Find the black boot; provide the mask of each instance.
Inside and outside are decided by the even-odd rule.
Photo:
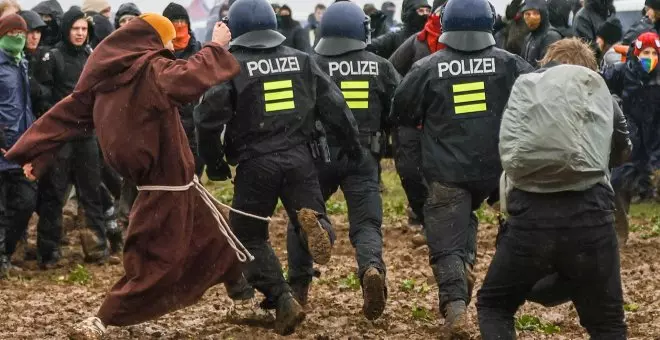
[[[387,299],[386,288],[386,283],[384,275],[375,267],[370,267],[365,273],[362,278],[362,286],[364,303],[363,306],[363,313],[366,319],[371,320],[375,320],[379,318],[384,311]]]
[[[454,340],[466,340],[470,339],[470,335],[468,331],[469,327],[466,302],[459,300],[457,301],[453,301],[448,303],[445,309],[444,316],[445,314],[445,323],[441,331],[441,339]]]
[[[242,274],[239,279],[235,281],[231,282],[226,282],[225,285],[228,295],[233,301],[244,301],[251,300],[255,295],[255,289],[251,286]]]
[[[109,251],[105,237],[105,235],[97,235],[92,231],[88,229],[83,229],[80,233],[80,239],[83,250],[85,262],[89,263],[93,263],[102,264],[106,263],[109,258]]]
[[[278,298],[277,303],[276,312],[275,329],[277,333],[283,336],[290,335],[295,331],[296,327],[300,325],[306,316],[301,306],[290,293],[285,293]]]

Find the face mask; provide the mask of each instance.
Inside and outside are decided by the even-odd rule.
[[[658,57],[656,56],[657,57],[653,57],[647,58],[649,57],[643,58],[639,58],[641,64],[643,69],[648,73],[651,73],[656,67],[658,63]]]
[[[413,31],[417,32],[422,30],[424,27],[428,19],[429,15],[425,15],[421,16],[415,13],[412,17],[411,21],[409,24]]]
[[[395,10],[389,10],[389,9],[382,12],[387,16],[387,17],[391,19],[394,18],[395,14]]]
[[[25,46],[26,40],[26,36],[23,34],[16,36],[11,36],[7,35],[0,38],[0,49],[4,50],[11,56],[19,59]]]
[[[527,26],[531,31],[535,30],[540,26],[541,22],[541,18],[539,17],[528,17],[524,19]]]
[[[178,23],[174,25],[176,32],[176,36],[173,43],[175,50],[181,50],[185,49],[188,45],[190,39],[190,35],[189,28],[187,23]]]

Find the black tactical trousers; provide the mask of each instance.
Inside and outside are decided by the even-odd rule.
[[[233,202],[233,208],[255,215],[265,217],[272,215],[280,198],[295,227],[296,241],[306,246],[306,242],[302,234],[302,229],[296,217],[299,209],[308,208],[322,214],[319,221],[334,241],[334,232],[329,220],[325,216],[325,207],[318,180],[317,172],[311,154],[306,145],[301,145],[286,151],[273,153],[253,158],[239,164],[236,170],[235,187]],[[291,291],[284,278],[281,265],[269,242],[268,223],[231,212],[230,223],[235,234],[256,259],[244,265],[244,273],[249,283],[266,296],[269,301],[275,301],[283,294]]]
[[[418,129],[407,127],[399,127],[395,136],[395,165],[411,209],[420,221],[424,222],[424,205],[428,196],[428,190],[424,182],[421,167],[422,162],[421,151],[421,138],[422,132]]]
[[[469,303],[468,289],[465,264],[474,265],[476,258],[476,239],[478,223],[478,219],[475,212],[498,184],[497,180],[474,182],[456,184],[432,182],[427,202],[425,206],[425,230],[430,253],[430,263],[434,270],[435,277],[439,287],[440,306],[442,311],[449,302],[461,300]]]
[[[195,174],[201,178],[205,166],[204,161],[199,154],[198,147],[198,137],[193,118],[191,117],[181,117],[181,121],[188,140],[189,145],[194,157],[195,165]]]
[[[117,220],[120,225],[124,228],[128,227],[130,212],[138,194],[137,186],[133,183],[127,179],[123,179],[122,183],[121,192],[120,198],[117,203]]]
[[[358,266],[358,274],[360,278],[369,267],[376,267],[381,273],[385,273],[386,268],[382,256],[383,245],[381,228],[383,211],[378,178],[378,160],[368,150],[364,150],[365,156],[360,165],[345,158],[337,161],[338,148],[331,148],[331,155],[332,163],[319,165],[319,179],[324,200],[326,201],[341,187],[348,206],[348,215],[350,227],[349,238],[356,252],[356,259]],[[288,251],[289,279],[291,283],[308,284],[311,280],[314,272],[312,258],[295,236],[295,228],[290,223],[287,239],[292,241],[287,244]]]
[[[618,246],[614,228],[611,223],[602,226],[568,228],[561,226],[554,228],[531,228],[509,227],[501,239],[482,287],[478,294],[477,306],[481,335],[484,340],[495,339],[500,340],[515,339],[514,315],[536,283],[549,274],[558,273],[567,289],[580,318],[581,325],[586,328],[592,339],[626,339]]]
[[[38,208],[39,220],[37,228],[38,232],[38,238],[37,242],[38,252],[44,262],[49,260],[59,248],[62,232],[62,214],[69,178],[73,178],[77,189],[78,201],[83,206],[88,226],[98,239],[100,244],[105,245],[106,241],[103,209],[100,196],[101,178],[101,170],[98,145],[95,138],[86,138],[72,141],[65,144],[58,155],[56,160],[50,169],[39,181],[39,203]]]
[[[24,175],[22,169],[12,169],[0,172],[0,256],[6,256],[10,259],[14,252],[17,243],[27,230],[28,223],[36,207],[36,184],[28,180]]]

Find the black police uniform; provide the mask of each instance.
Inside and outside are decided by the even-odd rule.
[[[39,235],[37,245],[41,263],[57,262],[62,231],[62,210],[66,200],[67,187],[72,174],[78,191],[78,200],[83,206],[87,220],[87,224],[98,240],[98,250],[103,253],[107,249],[104,220],[100,189],[101,184],[99,148],[94,134],[68,142],[64,145],[51,169],[39,182],[39,202],[37,210],[40,217],[37,229]],[[41,66],[35,75],[40,83],[50,88],[51,97],[46,102],[50,108],[73,91],[91,51],[88,45],[77,47],[71,44],[67,33],[61,42],[52,50],[43,55]],[[73,9],[66,13],[63,18],[62,31],[69,32],[75,21],[85,16],[81,11]]]
[[[213,178],[227,169],[223,162],[223,151],[218,137],[226,123],[224,138],[227,159],[232,163],[237,164],[233,205],[236,209],[260,216],[271,216],[280,198],[295,225],[298,243],[306,244],[296,212],[303,208],[309,208],[320,213],[319,221],[334,241],[334,232],[327,217],[314,162],[308,144],[313,133],[315,120],[320,119],[327,128],[337,134],[350,156],[359,157],[360,147],[356,123],[342,96],[341,92],[333,82],[306,53],[280,45],[285,40],[282,35],[270,29],[244,33],[232,42],[231,52],[241,65],[241,73],[231,81],[212,88],[203,97],[194,114],[200,137],[200,152],[207,164],[207,174]],[[249,283],[264,294],[272,303],[291,290],[283,277],[281,265],[268,241],[268,223],[238,214],[232,213],[229,219],[237,237],[256,258],[245,265],[244,272]],[[236,36],[232,25],[230,8],[230,27]]]
[[[468,50],[470,40],[462,39],[457,43],[451,41],[447,48],[419,61],[400,85],[394,98],[393,116],[400,125],[413,127],[423,120],[422,153],[422,165],[425,178],[430,185],[429,197],[425,207],[425,227],[430,253],[430,258],[439,286],[441,309],[445,309],[447,303],[458,300],[469,301],[465,264],[474,264],[475,260],[478,219],[474,213],[497,186],[501,168],[498,150],[498,139],[500,120],[511,89],[519,74],[533,71],[532,67],[519,57],[493,46],[494,40],[478,50]],[[460,51],[456,48],[466,48],[467,52]]]
[[[357,50],[336,56],[315,54],[314,59],[322,70],[330,76],[341,90],[358,123],[361,144],[366,155],[360,164],[337,158],[342,146],[342,140],[331,131],[328,135],[331,159],[330,163],[319,162],[319,180],[325,202],[341,187],[347,202],[351,241],[356,250],[359,278],[370,267],[374,267],[385,274],[385,265],[382,258],[382,203],[378,173],[378,163],[385,144],[384,135],[393,95],[400,80],[400,76],[389,61],[363,50]],[[305,251],[295,244],[289,244],[288,250],[289,272],[289,280],[293,283],[297,281],[308,283],[311,279],[313,272],[311,259]],[[289,240],[292,233],[290,229]]]

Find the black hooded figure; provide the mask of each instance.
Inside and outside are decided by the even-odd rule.
[[[121,19],[125,16],[130,15],[137,17],[141,15],[142,14],[137,5],[131,2],[121,4],[115,15],[114,24],[117,29],[120,27],[120,23]]]
[[[35,6],[32,10],[41,16],[47,26],[43,29],[40,44],[44,49],[50,49],[56,45],[61,39],[60,26],[64,12],[60,4],[55,0],[48,0],[42,2]]]
[[[613,4],[613,0],[585,0],[584,6],[575,16],[573,23],[573,27],[576,36],[589,42],[593,50],[600,56],[600,52],[596,42],[596,36],[598,28],[611,16],[615,14],[615,8]]]
[[[287,5],[280,6],[280,13],[278,17],[279,20],[278,25],[278,31],[287,38],[283,44],[283,45],[289,47],[308,53],[311,53],[311,44],[309,40],[309,36],[300,23],[293,19],[291,8]]]
[[[403,26],[401,30],[394,32],[390,32],[374,40],[367,48],[367,50],[387,59],[395,52],[398,47],[402,45],[405,40],[414,34],[422,30],[428,18],[428,15],[420,15],[417,13],[418,9],[425,7],[431,9],[431,7],[427,1],[428,0],[403,0],[401,20],[403,21]]]
[[[549,14],[549,20],[552,27],[564,38],[574,37],[574,34],[573,30],[570,26],[569,20],[571,19],[572,7],[571,3],[567,0],[550,0],[547,2],[547,6]]]
[[[549,21],[548,6],[545,0],[527,0],[525,5],[522,10],[523,15],[530,31],[526,37],[523,44],[523,48],[520,56],[533,66],[538,66],[538,62],[545,56],[548,47],[553,43],[563,38],[551,25]],[[540,20],[528,19],[528,15],[537,10],[540,14]]]

